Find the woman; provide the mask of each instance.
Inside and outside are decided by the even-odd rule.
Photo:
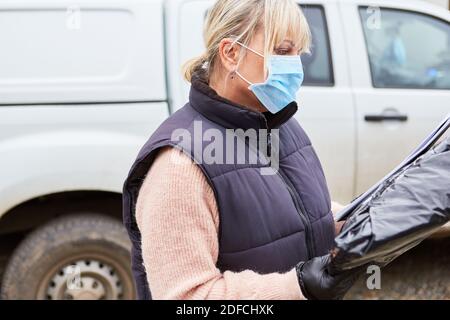
[[[202,56],[186,63],[185,76],[191,83],[189,102],[162,124],[141,150],[124,185],[124,221],[133,244],[132,266],[140,299],[341,299],[356,278],[353,274],[329,275],[326,268],[335,233],[335,228],[327,186],[320,163],[305,132],[292,117],[297,110],[295,96],[303,79],[300,54],[308,51],[310,34],[307,23],[298,5],[292,0],[218,0],[208,13],[204,30],[206,51]],[[208,154],[208,143],[197,140],[214,131],[218,143],[230,130],[253,130],[265,133],[261,150],[270,155],[271,162],[253,150],[250,143],[243,144],[245,154],[258,155],[258,163],[229,162],[225,163],[202,161],[201,155]],[[242,155],[237,148],[231,150],[224,148],[219,150],[223,159],[234,160]],[[174,133],[180,130],[194,139],[174,139]],[[262,173],[268,167],[273,168],[272,174]],[[194,131],[201,127],[200,135]]]

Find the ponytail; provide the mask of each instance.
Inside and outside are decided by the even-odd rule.
[[[203,73],[204,75],[206,72],[205,65],[208,61],[206,54],[206,53],[198,57],[194,58],[193,58],[184,63],[182,67],[182,73],[185,79],[189,82],[191,82],[194,74],[198,73],[199,75]]]

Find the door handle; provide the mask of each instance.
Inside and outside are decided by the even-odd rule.
[[[377,114],[379,115],[365,115],[364,119],[368,122],[375,122],[390,121],[394,121],[405,122],[408,120],[408,116],[403,114],[399,114],[389,115]]]

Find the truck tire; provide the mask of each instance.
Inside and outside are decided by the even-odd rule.
[[[54,220],[36,229],[25,238],[14,251],[4,273],[0,297],[2,299],[43,299],[56,300],[65,299],[69,300],[74,299],[90,300],[95,299],[135,299],[135,288],[130,266],[130,242],[126,231],[121,222],[107,216],[87,213],[65,216]]]

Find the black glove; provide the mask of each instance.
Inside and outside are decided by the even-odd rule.
[[[314,258],[305,262],[300,262],[296,267],[298,280],[303,294],[307,299],[316,300],[331,300],[342,299],[360,275],[365,272],[365,267],[362,267],[343,272],[336,275],[331,275],[328,270],[328,266],[330,259],[330,254],[323,256]]]

